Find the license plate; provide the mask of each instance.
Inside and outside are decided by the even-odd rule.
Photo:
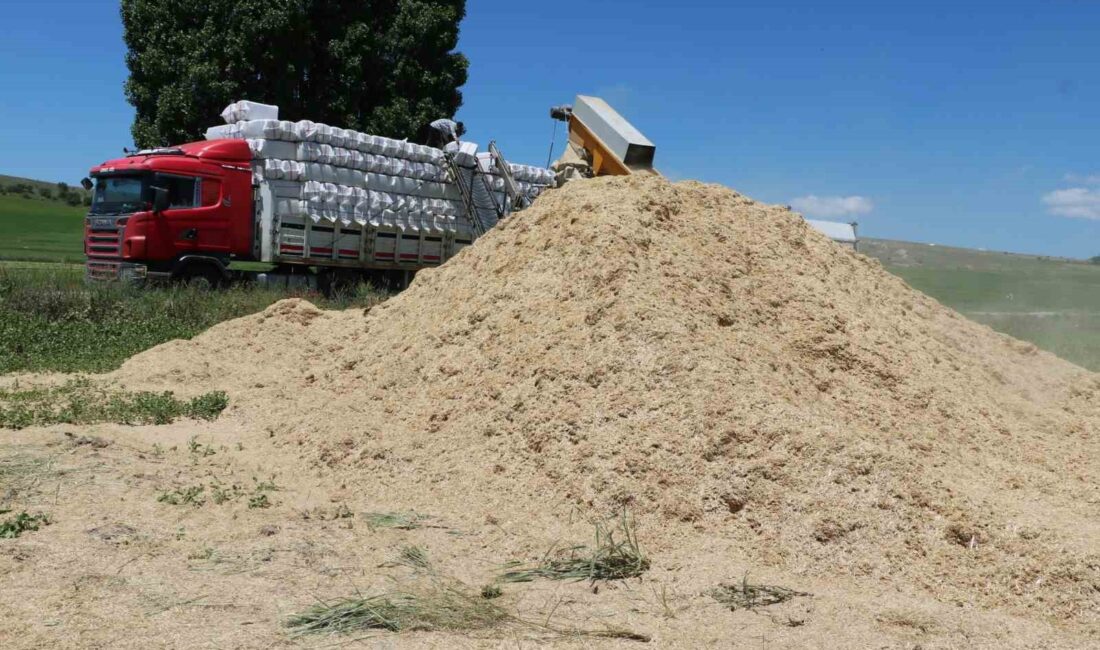
[[[92,219],[92,228],[97,229],[105,229],[114,227],[114,219],[110,218],[99,218],[95,219]]]

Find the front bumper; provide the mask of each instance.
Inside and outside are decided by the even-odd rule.
[[[85,281],[90,282],[112,282],[117,281],[132,284],[141,284],[155,274],[149,273],[147,266],[143,264],[128,263],[115,260],[97,259],[87,259],[85,266]]]

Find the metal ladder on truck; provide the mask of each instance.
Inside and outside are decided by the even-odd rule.
[[[488,173],[483,171],[476,163],[472,175],[480,177],[498,220],[499,221],[512,212],[524,209],[530,205],[530,200],[520,192],[509,165],[496,145],[494,140],[489,143],[489,150],[497,170],[503,181],[506,195],[509,201],[509,206],[501,206],[497,201]],[[444,159],[450,174],[459,189],[465,209],[479,236],[485,233],[487,229],[482,221],[473,197],[472,187],[466,184],[461,168],[452,152],[444,152]]]
[[[462,201],[468,216],[475,229],[477,236],[483,235],[486,231],[486,229],[480,218],[473,200],[471,188],[467,185],[463,176],[461,167],[457,164],[454,153],[449,152],[444,152],[444,160],[450,174],[456,185],[459,189]]]
[[[510,201],[509,212],[521,210],[530,205],[530,199],[521,193],[513,176],[509,165],[505,159],[494,141],[490,141],[489,146],[489,150],[498,171],[504,182],[505,192]]]

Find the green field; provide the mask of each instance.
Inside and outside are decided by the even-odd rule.
[[[57,198],[59,184],[18,177],[0,175],[0,260],[34,260],[72,262],[78,263],[83,261],[83,245],[82,240],[83,218],[87,211],[85,206],[72,206]],[[17,185],[30,186],[32,191],[28,196],[11,191]],[[82,189],[76,187],[69,190],[87,196]],[[43,192],[48,193],[50,198],[43,196]]]
[[[877,258],[892,272],[906,280],[909,284],[973,319],[1013,336],[1033,343],[1079,365],[1100,371],[1100,265],[1069,259],[1003,253],[883,240],[862,240],[860,251]]]
[[[10,262],[0,264],[0,374],[23,371],[99,372],[111,370],[132,355],[172,339],[189,338],[222,321],[261,311],[275,301],[294,295],[302,295],[323,308],[344,308],[372,305],[386,299],[384,295],[363,285],[333,298],[244,285],[221,291],[182,286],[142,289],[115,284],[88,285],[83,282],[83,268],[76,265]]]
[[[243,289],[215,294],[177,289],[134,292],[117,287],[86,287],[81,284],[81,267],[70,264],[82,262],[82,218],[86,209],[44,199],[0,194],[0,373],[21,370],[107,370],[131,354],[171,338],[189,337],[221,320],[256,311],[287,294],[274,291]],[[1100,265],[1069,259],[999,253],[897,241],[864,239],[859,248],[913,286],[975,320],[1050,351],[1087,368],[1100,371]],[[376,301],[379,297],[363,292],[331,302],[313,294],[309,299],[332,307]],[[18,180],[49,188],[52,184],[0,176],[0,186]],[[24,264],[20,260],[62,264]]]
[[[60,202],[12,195],[0,195],[0,260],[35,260],[73,262],[78,263],[83,261],[83,219],[87,209],[81,206],[73,207]]]

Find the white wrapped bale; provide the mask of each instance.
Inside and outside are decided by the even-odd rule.
[[[298,143],[296,149],[296,159],[302,162],[317,162],[321,154],[321,145],[313,142],[304,141]]]
[[[301,120],[293,123],[293,131],[298,141],[304,142],[315,143],[315,141],[312,135],[315,131],[316,126],[315,123],[309,120]]]
[[[271,180],[285,180],[298,181],[303,179],[303,165],[295,161],[268,159],[256,162],[256,168],[262,171],[262,177]]]
[[[353,211],[353,218],[356,223],[363,225],[368,222],[370,214],[370,196],[369,191],[361,188],[355,188],[355,203]]]
[[[257,159],[272,159],[297,160],[297,147],[294,143],[278,140],[256,139],[249,139],[247,142],[254,158]]]
[[[230,104],[222,111],[221,116],[227,124],[233,124],[244,121],[251,120],[278,120],[278,106],[270,105],[245,100],[241,100]]]
[[[228,124],[226,125],[221,125],[208,128],[204,136],[206,140],[231,139],[241,139],[240,128],[237,124]]]

